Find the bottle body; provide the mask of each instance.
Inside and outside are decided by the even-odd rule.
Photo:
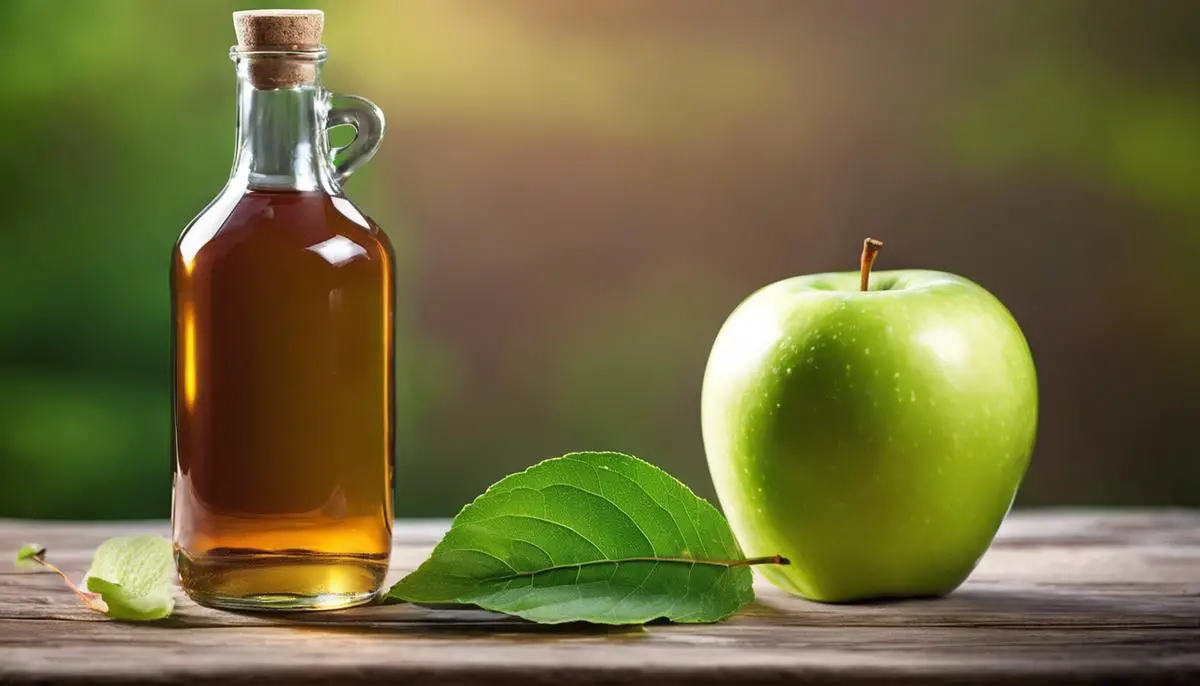
[[[254,190],[231,185],[182,234],[172,259],[175,437],[173,532],[182,587],[201,604],[248,609],[326,609],[368,602],[382,589],[391,550],[393,474],[393,255],[385,234],[343,197],[320,190]]]

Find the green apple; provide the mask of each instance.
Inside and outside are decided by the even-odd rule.
[[[863,271],[802,276],[777,282],[754,293],[733,312],[717,336],[706,370],[702,395],[702,425],[708,463],[723,508],[747,556],[783,554],[792,564],[757,568],[774,584],[792,593],[823,602],[944,595],[962,583],[986,550],[1011,505],[1033,450],[1037,416],[1036,375],[1028,345],[1013,317],[993,295],[965,278],[937,271],[887,271],[868,276],[871,261],[864,250]]]

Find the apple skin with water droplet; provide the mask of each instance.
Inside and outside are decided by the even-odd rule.
[[[783,554],[792,565],[758,568],[775,586],[809,599],[828,602],[945,595],[962,583],[986,550],[1010,507],[1036,442],[1037,378],[1028,344],[1014,319],[997,298],[967,279],[935,271],[901,270],[872,274],[870,290],[860,291],[859,272],[808,275],[777,282],[751,295],[729,317],[717,337],[707,365],[702,394],[702,425],[708,462],[720,502],[746,555]]]

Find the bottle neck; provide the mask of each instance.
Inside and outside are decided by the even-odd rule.
[[[328,107],[326,92],[315,75],[310,81],[283,88],[260,88],[251,72],[252,60],[239,60],[237,66],[237,143],[231,181],[252,189],[294,191],[325,190],[333,194],[332,176],[328,159],[325,127]]]

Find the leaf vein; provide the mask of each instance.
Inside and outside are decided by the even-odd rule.
[[[634,519],[630,513],[613,500],[604,494],[599,471],[597,467],[589,462],[585,462],[595,473],[598,485],[601,492],[601,497],[613,504],[617,511],[622,513],[639,533],[645,541],[650,551],[654,552],[655,548],[649,536],[639,523]],[[635,483],[639,489],[649,497],[649,495],[641,485]]]
[[[578,537],[592,547],[598,554],[607,556],[607,554],[596,544],[586,536],[574,528],[564,523],[547,518],[535,515],[514,513],[504,513],[473,521],[471,525],[482,524],[506,518],[529,519],[545,523],[565,529]],[[553,559],[553,557],[547,553],[548,558]]]

